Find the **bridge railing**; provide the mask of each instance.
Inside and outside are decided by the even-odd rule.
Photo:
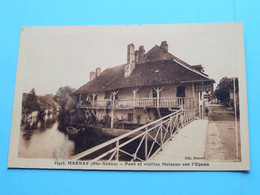
[[[156,153],[160,151],[163,147],[173,136],[178,130],[188,124],[195,119],[195,110],[180,110],[143,126],[129,132],[106,142],[89,149],[76,155],[70,158],[76,160],[83,159],[81,160],[100,161],[98,160],[107,161],[145,161],[153,157]]]

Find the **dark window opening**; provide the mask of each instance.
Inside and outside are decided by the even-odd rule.
[[[178,86],[177,89],[177,97],[185,97],[185,86]]]
[[[115,94],[115,100],[118,100],[118,94],[119,93]]]
[[[137,118],[137,123],[139,124],[141,120],[141,115],[138,115]]]
[[[128,120],[129,122],[133,121],[133,114],[129,113],[128,114]]]
[[[110,93],[111,92],[107,91],[105,93],[105,98],[103,99],[110,99]]]
[[[153,88],[152,92],[153,90],[153,98],[157,98],[157,93]]]

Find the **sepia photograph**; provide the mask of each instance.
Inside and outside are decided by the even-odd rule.
[[[211,24],[140,25],[103,26],[26,27],[21,29],[20,43],[17,70],[8,164],[9,168],[96,169],[105,170],[210,170],[250,170],[247,101],[243,29],[243,23],[213,23]]]

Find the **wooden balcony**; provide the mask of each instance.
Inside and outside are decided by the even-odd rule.
[[[111,108],[118,109],[122,109],[143,108],[177,108],[190,109],[194,109],[194,102],[193,98],[177,97],[163,97],[159,98],[143,98],[129,99],[111,100],[107,99],[101,100],[96,100],[89,103],[80,102],[79,105],[80,108],[85,108],[104,109],[113,109]]]

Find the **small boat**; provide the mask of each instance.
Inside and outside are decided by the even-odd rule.
[[[77,128],[70,126],[72,127],[67,127],[66,129],[70,138],[75,138],[79,135],[80,131],[80,129],[75,129]]]

